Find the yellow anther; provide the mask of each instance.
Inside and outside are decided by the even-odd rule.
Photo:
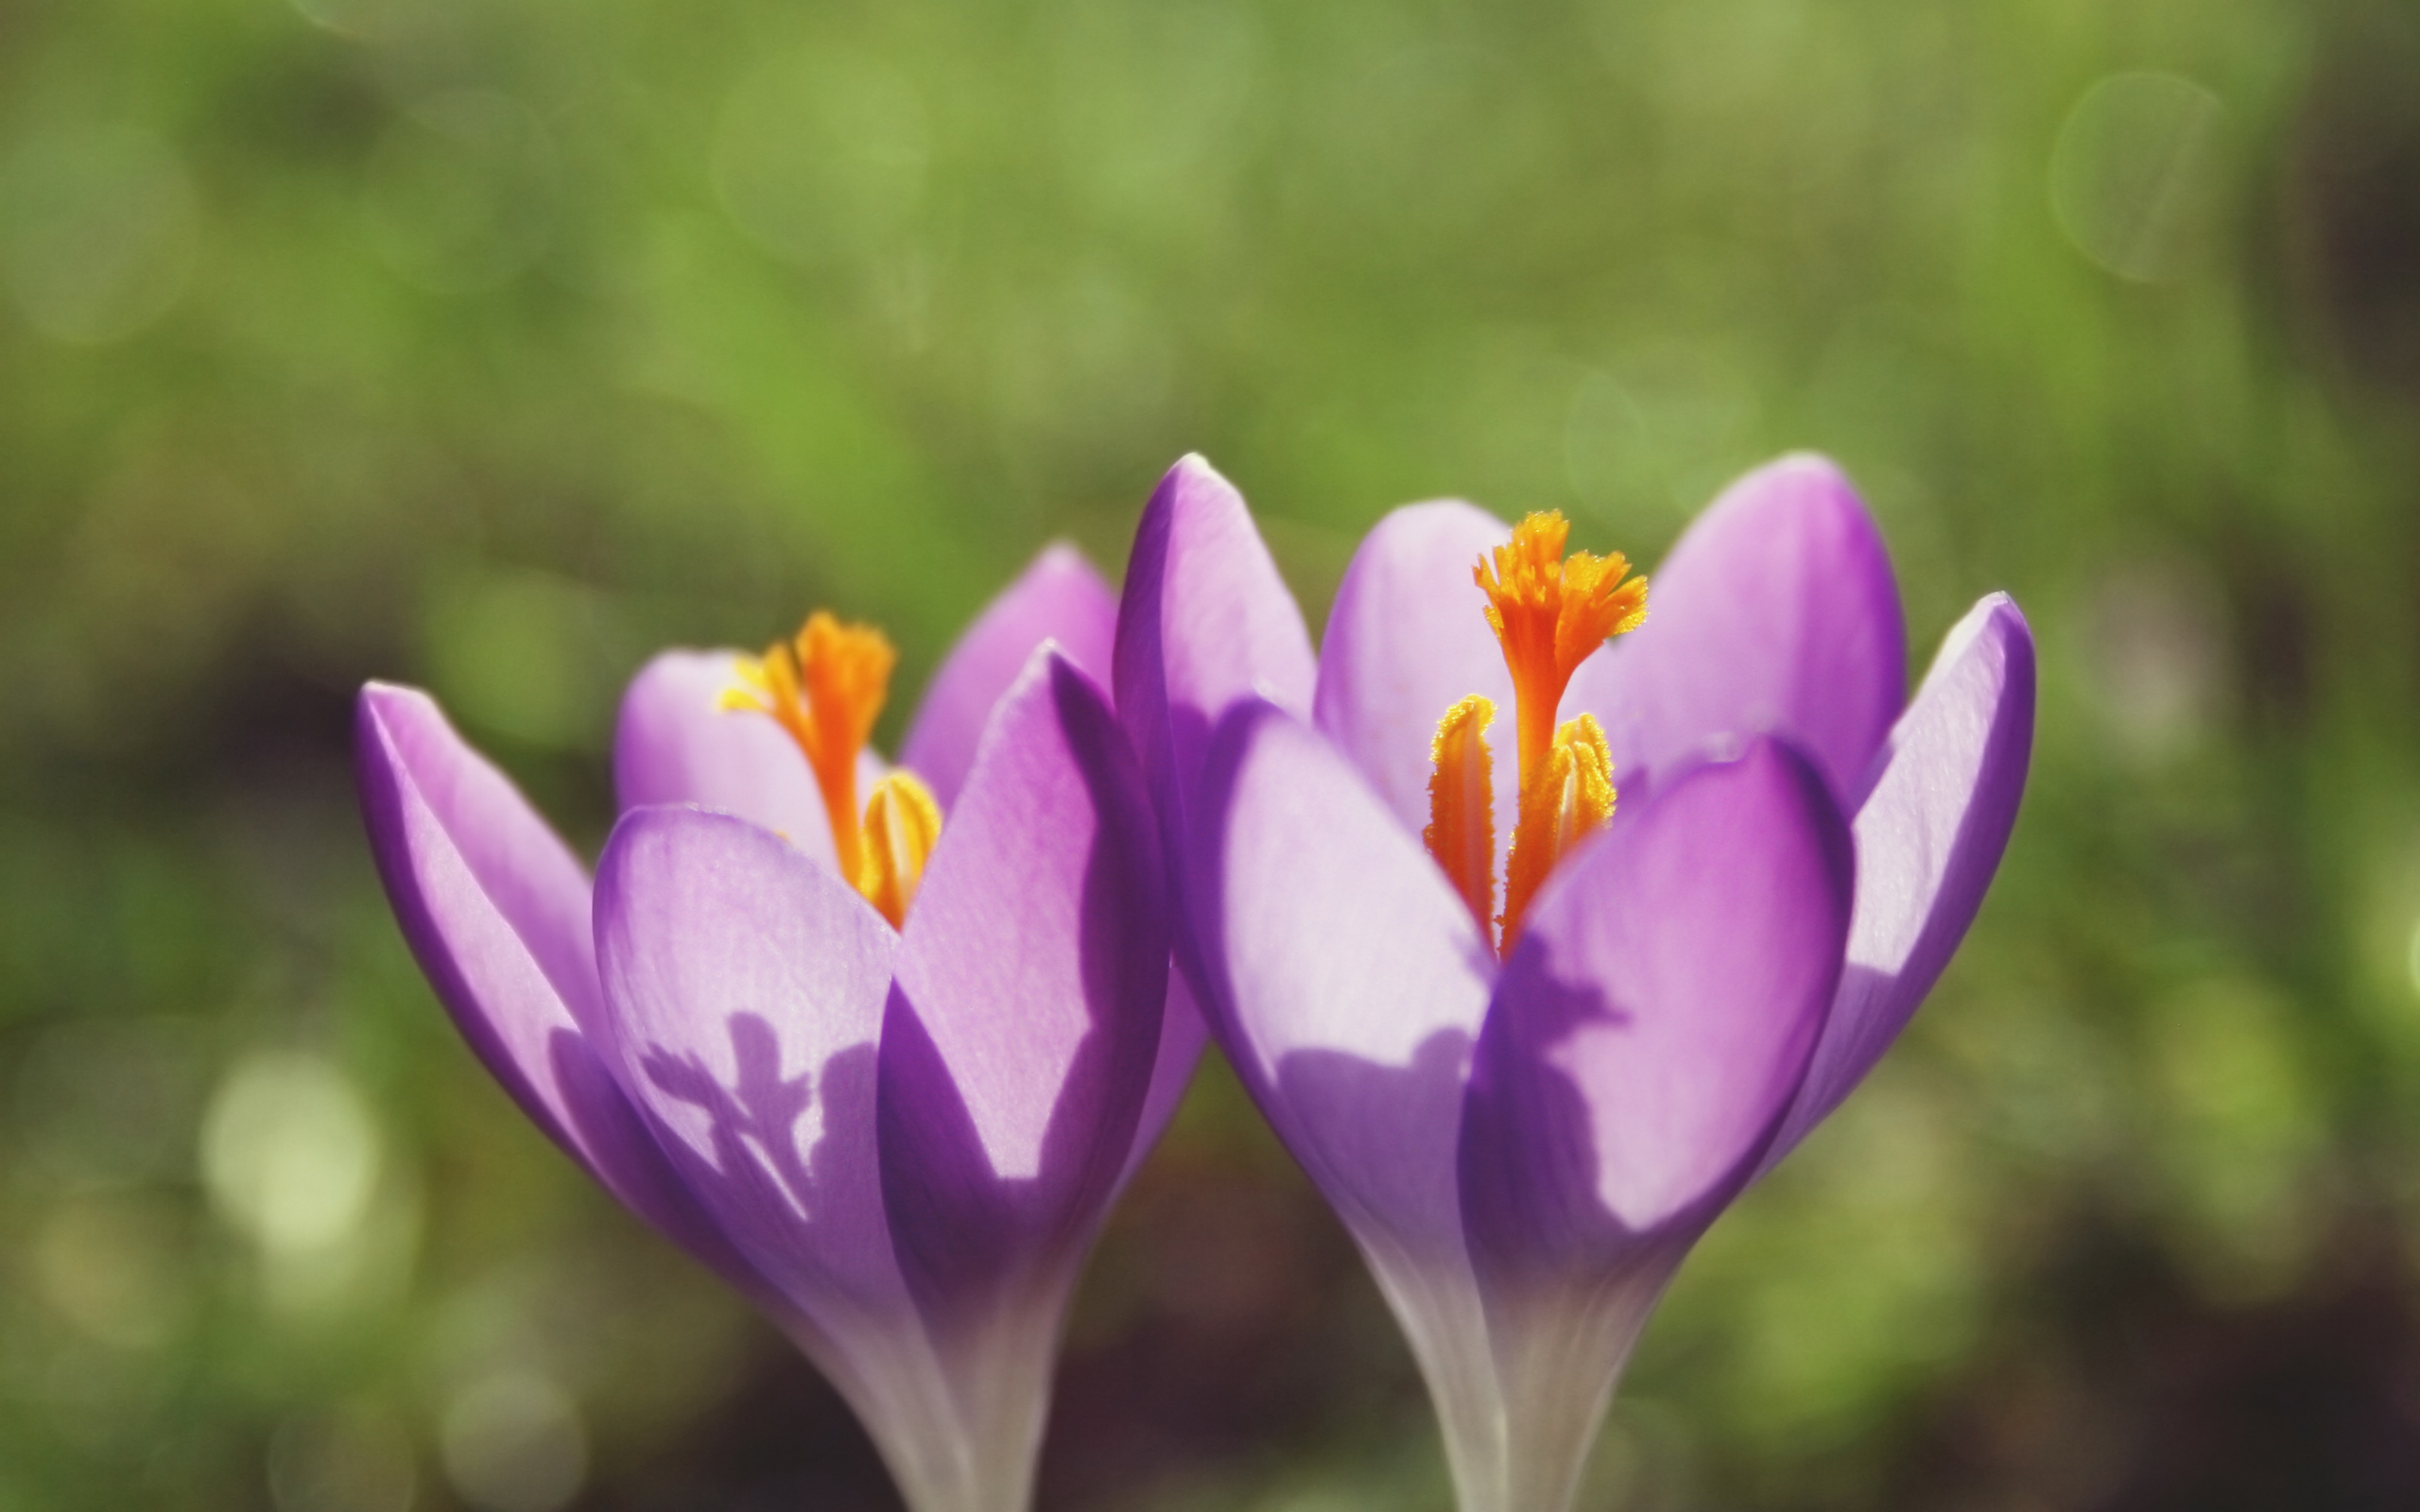
[[[1511,953],[1530,901],[1564,854],[1611,817],[1616,799],[1609,746],[1596,718],[1585,714],[1556,728],[1560,703],[1573,673],[1605,640],[1636,627],[1646,619],[1648,580],[1631,576],[1624,555],[1564,554],[1570,526],[1558,512],[1528,515],[1512,531],[1511,541],[1476,563],[1473,577],[1486,595],[1485,615],[1502,648],[1514,688],[1518,739],[1518,816],[1507,866],[1503,914],[1490,920],[1494,895],[1491,765],[1483,736],[1495,708],[1477,695],[1455,705],[1441,722],[1432,747],[1431,819],[1424,839],[1485,933],[1500,924],[1499,950]]]
[[[1491,754],[1483,737],[1495,714],[1493,701],[1474,694],[1456,704],[1441,720],[1431,746],[1433,771],[1429,785],[1431,821],[1424,833],[1425,842],[1477,920],[1483,935],[1493,946],[1495,890],[1495,843]]]
[[[1583,713],[1556,731],[1547,765],[1522,790],[1519,816],[1508,865],[1505,911],[1501,920],[1503,950],[1508,954],[1516,941],[1527,907],[1556,864],[1580,841],[1610,820],[1616,802],[1610,752],[1603,731],[1594,717]]]
[[[875,787],[865,813],[861,868],[856,878],[856,886],[895,928],[901,928],[921,882],[922,873],[940,834],[942,816],[927,786],[905,769],[893,769]]]
[[[1503,650],[1515,688],[1520,769],[1524,788],[1547,758],[1561,699],[1573,671],[1607,639],[1636,627],[1646,618],[1648,583],[1644,577],[1628,577],[1628,559],[1618,552],[1600,558],[1582,551],[1564,556],[1570,525],[1558,511],[1530,514],[1514,529],[1509,544],[1494,549],[1494,569],[1483,557],[1475,567],[1475,580],[1487,594],[1486,616]]]
[[[940,810],[924,783],[904,770],[895,770],[877,786],[861,816],[856,799],[856,766],[882,707],[896,656],[887,638],[869,625],[844,625],[828,611],[816,610],[791,641],[772,644],[761,658],[741,658],[736,670],[741,685],[724,694],[721,707],[769,714],[791,735],[816,779],[833,837],[838,869],[896,926],[902,922],[942,824]]]

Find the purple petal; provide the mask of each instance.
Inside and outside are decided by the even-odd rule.
[[[1208,1037],[1203,1015],[1182,972],[1171,971],[1167,975],[1166,1006],[1153,1068],[1130,1152],[1115,1184],[1121,1192],[1157,1144],[1190,1085]],[[1174,905],[1171,902],[1171,922],[1173,926]]]
[[[738,652],[672,650],[658,655],[641,669],[625,693],[618,715],[614,755],[616,798],[624,811],[649,805],[696,804],[737,815],[785,836],[828,868],[835,865],[829,824],[812,775],[791,737],[768,715],[721,708],[722,695],[739,685],[735,671]]]
[[[1505,524],[1469,504],[1448,501],[1408,506],[1390,513],[1365,537],[1340,586],[1321,646],[1315,716],[1318,726],[1360,770],[1402,823],[1417,835],[1428,823],[1432,745],[1440,720],[1454,704],[1474,693],[1487,696],[1498,710],[1490,746],[1504,756],[1495,785],[1498,857],[1508,849],[1517,812],[1512,685],[1501,648],[1485,617],[1485,596],[1473,578],[1474,564],[1511,534]]]
[[[997,707],[957,809],[950,816],[908,919],[882,1033],[878,1112],[883,1185],[901,1265],[928,1317],[957,1322],[1001,1280],[1030,1266],[1079,1256],[1130,1157],[1160,1040],[1167,975],[1168,911],[1155,820],[1138,767],[1105,699],[1063,657],[1045,648]]]
[[[1461,1194],[1475,1263],[1497,1291],[1564,1276],[1612,1276],[1648,1247],[1677,1234],[1685,1246],[1741,1183],[1800,1081],[1840,978],[1854,885],[1849,835],[1818,773],[1787,746],[1760,739],[1741,758],[1685,774],[1567,863],[1547,885],[1499,982],[1478,1053],[1462,1132]]]
[[[1455,1150],[1468,1052],[1484,1014],[1495,962],[1473,919],[1427,853],[1322,736],[1267,705],[1243,705],[1221,723],[1206,772],[1186,890],[1211,986],[1205,1007],[1237,1073],[1291,1152],[1361,1239],[1415,1255],[1459,1254],[1461,1223],[1455,1194]]]
[[[1149,502],[1137,527],[1120,607],[1114,661],[1116,708],[1162,806],[1167,837],[1187,834],[1187,794],[1198,779],[1212,726],[1231,703],[1256,695],[1301,717],[1308,717],[1317,668],[1304,621],[1236,490],[1201,457],[1188,455],[1169,470]]]
[[[599,1048],[628,1094],[643,1110],[683,1181],[758,1269],[819,1327],[846,1341],[865,1316],[902,1318],[904,1301],[885,1220],[874,1150],[875,1045],[896,936],[856,893],[769,832],[733,816],[690,808],[634,809],[618,824],[600,862],[596,914],[598,960],[609,1008]]]
[[[2014,601],[1996,593],[1979,602],[1949,633],[1914,702],[1892,733],[1879,779],[1853,824],[1859,876],[1842,985],[1804,1083],[1764,1162],[1769,1169],[1848,1095],[1897,1037],[1940,975],[1979,910],[2013,829],[2029,766],[2034,713],[2035,665],[2031,630]]]
[[[1067,660],[1097,681],[1107,679],[1118,604],[1109,586],[1075,548],[1059,542],[1045,549],[1021,576],[990,604],[964,633],[935,672],[901,748],[901,763],[924,780],[945,809],[955,805],[991,711],[1022,672],[1037,645],[1054,640]]]
[[[475,1052],[527,1115],[615,1197],[736,1284],[760,1296],[764,1287],[689,1199],[645,1127],[594,1052],[592,1035],[603,1014],[590,925],[590,885],[583,868],[506,778],[461,741],[433,700],[417,690],[374,683],[362,689],[356,711],[356,762],[372,850],[405,936],[443,1005]]]
[[[1845,477],[1824,458],[1800,454],[1769,465],[1737,481],[1688,530],[1652,578],[1648,622],[1584,662],[1565,697],[1565,711],[1594,713],[1605,729],[1625,796],[1686,766],[1713,742],[1773,731],[1788,737],[1817,763],[1842,806],[1854,809],[1906,693],[1905,630],[1887,552],[1869,515]]]

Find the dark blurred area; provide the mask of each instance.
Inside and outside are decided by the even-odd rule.
[[[838,1400],[735,1300],[597,1194],[511,1108],[458,1041],[403,949],[362,848],[347,764],[352,691],[372,676],[423,683],[592,852],[610,816],[606,745],[619,682],[657,645],[764,644],[818,604],[884,624],[905,652],[888,740],[955,631],[1050,538],[1071,538],[1112,576],[1158,471],[1198,448],[1241,484],[1315,621],[1360,531],[1393,504],[1443,494],[1573,515],[1576,543],[1652,560],[1729,475],[1792,447],[1836,455],[1863,486],[1895,553],[1919,662],[1977,595],[2013,590],[2042,640],[2041,729],[2029,803],[1991,903],[1928,1008],[1868,1088],[1707,1238],[1646,1336],[1591,1473],[1586,1508],[2157,1512],[2420,1507],[2420,14],[2399,0],[1915,7],[1875,0],[919,1],[821,7],[609,0],[12,0],[0,26],[0,1512],[890,1508],[896,1503]],[[1042,1480],[1045,1509],[1444,1509],[1437,1440],[1403,1346],[1338,1227],[1214,1064],[1115,1219],[1079,1301]]]

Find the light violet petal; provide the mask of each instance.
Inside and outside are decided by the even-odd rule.
[[[1341,756],[1318,732],[1269,706],[1244,706],[1223,722],[1205,781],[1186,893],[1208,965],[1213,1025],[1242,1079],[1297,1159],[1355,1230],[1374,1230],[1416,1252],[1459,1249],[1460,1218],[1453,1194],[1456,1132],[1470,1046],[1479,1028],[1494,971],[1492,954],[1441,870]]]
[[[875,1050],[896,936],[855,891],[770,833],[735,816],[687,807],[631,810],[618,824],[599,864],[596,915],[598,957],[609,1010],[601,1049],[626,1091],[646,1114],[681,1177],[760,1271],[828,1334],[845,1342],[874,1318],[895,1330],[905,1309],[882,1204],[874,1143]]]
[[[883,1031],[877,1112],[884,1189],[900,1263],[925,1315],[951,1334],[972,1307],[1028,1268],[1080,1256],[1125,1167],[1151,1078],[1166,1003],[1169,915],[1154,816],[1138,768],[1104,696],[1063,657],[1046,647],[995,709],[961,799],[946,823],[908,918]]]
[[[2034,713],[2035,664],[2031,631],[2015,604],[2002,593],[1979,602],[1948,635],[1916,698],[1893,732],[1876,784],[1852,826],[1858,853],[1858,893],[1841,987],[1806,1079],[1764,1163],[1774,1164],[1841,1103],[1881,1057],[1935,983],[1978,912],[2013,830],[2029,766]]]
[[[1854,884],[1848,834],[1821,776],[1791,749],[1761,740],[1737,761],[1683,774],[1568,862],[1543,892],[1502,978],[1477,1055],[1461,1148],[1462,1202],[1485,1307],[1500,1406],[1503,1482],[1491,1505],[1568,1507],[1616,1383],[1661,1293],[1692,1243],[1739,1186],[1803,1073],[1838,977]]]
[[[1513,686],[1499,644],[1485,617],[1486,597],[1473,578],[1480,557],[1510,539],[1507,525],[1468,503],[1443,501],[1404,507],[1383,518],[1359,546],[1339,588],[1321,648],[1314,721],[1363,775],[1402,823],[1417,835],[1428,824],[1432,745],[1441,717],[1460,700],[1476,693],[1491,698],[1497,713],[1488,742],[1498,758],[1494,783],[1499,870],[1518,815]]]
[[[1504,1292],[1567,1276],[1609,1276],[1668,1231],[1693,1235],[1738,1188],[1800,1082],[1840,978],[1855,878],[1849,835],[1820,775],[1789,747],[1765,738],[1736,761],[1704,765],[1680,778],[1568,860],[1542,892],[1498,983],[1475,1065],[1461,1146],[1462,1211],[1484,1287]]]
[[[874,1144],[875,1040],[895,936],[851,888],[775,835],[734,816],[688,807],[647,807],[624,815],[601,858],[596,901],[597,951],[608,1010],[599,1049],[682,1179],[764,1277],[757,1289],[779,1299],[785,1329],[852,1404],[917,1512],[959,1512],[984,1505],[948,1376],[907,1297],[889,1242]]]
[[[1789,738],[1814,760],[1845,810],[1861,799],[1872,763],[1906,696],[1905,629],[1888,556],[1876,528],[1847,479],[1828,459],[1805,455],[1787,457],[1738,479],[1689,529],[1651,578],[1648,620],[1582,663],[1564,700],[1564,713],[1592,712],[1604,727],[1616,763],[1616,782],[1627,798],[1695,761],[1713,744],[1770,732]]]
[[[1198,778],[1211,728],[1229,704],[1257,695],[1301,718],[1309,716],[1317,667],[1301,612],[1286,587],[1237,491],[1201,458],[1188,455],[1167,472],[1144,510],[1131,555],[1118,618],[1114,676],[1116,707],[1160,802],[1166,836],[1178,840],[1189,831],[1187,794]]]
[[[602,1011],[590,925],[590,883],[579,862],[504,776],[460,740],[433,699],[417,690],[374,683],[363,688],[356,708],[356,763],[372,849],[403,933],[441,1000],[475,1054],[530,1118],[623,1203],[742,1288],[761,1296],[763,1287],[681,1188],[643,1124],[594,1052],[591,1033]]]
[[[768,714],[722,708],[723,694],[739,686],[735,669],[741,653],[728,650],[663,652],[645,664],[625,691],[617,720],[614,757],[616,797],[622,810],[653,805],[695,804],[736,815],[783,835],[829,869],[835,863],[828,821],[809,768],[790,736]]]
[[[1476,924],[1426,852],[1325,738],[1271,705],[1250,700],[1231,710],[1215,731],[1205,762],[1201,806],[1184,867],[1184,897],[1202,957],[1193,968],[1205,1019],[1264,1115],[1347,1225],[1413,1349],[1444,1427],[1449,1463],[1464,1506],[1497,1504],[1471,1498],[1502,1477],[1500,1418],[1478,1296],[1464,1253],[1457,1194],[1457,1134],[1471,1044],[1483,1016],[1495,963]]]
[[[1109,678],[1117,605],[1115,594],[1097,571],[1071,545],[1050,545],[973,623],[935,671],[901,747],[901,764],[925,781],[945,810],[956,803],[992,709],[1023,671],[1037,646],[1054,641],[1070,662],[1100,683]]]

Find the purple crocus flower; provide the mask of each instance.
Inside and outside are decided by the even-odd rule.
[[[1951,631],[1912,702],[1907,701],[1902,613],[1879,533],[1843,476],[1821,458],[1792,456],[1742,478],[1693,524],[1647,591],[1618,558],[1564,557],[1561,518],[1536,515],[1513,528],[1463,503],[1415,504],[1387,516],[1362,543],[1340,586],[1317,656],[1236,492],[1198,458],[1170,472],[1143,517],[1127,580],[1115,662],[1119,709],[1154,783],[1179,895],[1178,960],[1221,1044],[1266,1117],[1346,1222],[1409,1338],[1436,1404],[1464,1512],[1562,1512],[1633,1342],[1686,1250],[1729,1200],[1796,1144],[1870,1070],[1928,991],[1978,909],[2012,828],[2030,754],[2034,673],[2030,631],[2009,598],[1988,595]],[[1484,737],[1498,706],[1517,711],[1518,782]]]
[[[814,1360],[858,1412],[915,1512],[1012,1512],[1027,1505],[1057,1334],[1080,1262],[1113,1195],[1165,1124],[1202,1041],[1198,1022],[1166,1015],[1169,909],[1149,789],[1094,676],[1109,660],[1115,607],[1107,586],[1068,549],[1053,548],[987,610],[941,667],[904,746],[909,766],[891,771],[862,749],[891,664],[887,642],[821,615],[763,659],[669,651],[642,669],[623,702],[614,755],[623,813],[591,879],[504,776],[463,744],[426,694],[372,683],[358,701],[358,765],[372,850],[407,941],[471,1046],[535,1123],[620,1201],[744,1293]]]

